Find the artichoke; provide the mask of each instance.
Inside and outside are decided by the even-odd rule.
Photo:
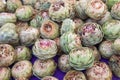
[[[15,13],[18,19],[19,20],[24,21],[28,21],[32,18],[33,14],[33,8],[30,6],[22,6],[18,8],[17,9]]]
[[[59,25],[56,23],[48,19],[45,19],[42,24],[40,28],[41,37],[43,38],[50,39],[54,39],[58,37],[59,35]]]
[[[60,31],[61,35],[69,31],[70,31],[74,32],[76,27],[75,28],[75,24],[73,20],[69,19],[65,19],[62,24]]]
[[[17,32],[16,25],[12,23],[7,23],[1,27],[0,30],[0,43],[4,43],[13,44],[15,45],[18,44],[19,40],[18,33]]]
[[[33,45],[36,40],[38,39],[40,34],[38,29],[31,27],[28,27],[21,29],[19,32],[20,43],[23,45],[29,46]]]
[[[0,67],[0,80],[10,80],[11,75],[10,68],[8,67]]]
[[[7,4],[6,2],[7,6],[7,10],[10,12],[15,12],[17,8],[21,7],[22,5],[22,4],[21,0],[7,0]]]
[[[85,23],[82,27],[80,31],[78,32],[81,36],[81,40],[83,45],[86,46],[92,46],[97,44],[101,42],[103,38],[103,36],[104,36],[100,25],[96,23],[90,22],[89,23]]]
[[[112,73],[110,69],[106,63],[102,62],[95,62],[93,66],[91,68],[86,71],[86,75],[88,80],[112,80]]]
[[[7,13],[3,12],[4,13],[0,13],[0,26],[1,26],[7,23],[15,23],[16,22],[16,18],[15,14],[11,13]]]
[[[120,20],[120,2],[119,2],[115,4],[114,4],[111,10],[111,14],[113,18]]]
[[[42,80],[58,80],[58,79],[52,76],[47,76],[41,79]]]
[[[30,60],[32,55],[31,56],[31,52],[30,49],[25,46],[17,46],[15,49],[17,56],[16,62],[17,61],[26,60]]]
[[[22,0],[24,5],[27,5],[34,6],[37,1],[38,0]]]
[[[120,38],[117,38],[113,43],[112,47],[113,47],[116,52],[117,55],[120,55]]]
[[[74,70],[69,70],[71,71],[68,71],[64,77],[64,79],[62,80],[87,80],[83,72],[78,71]]]
[[[46,77],[44,76],[49,76],[53,75],[55,70],[56,70],[57,65],[53,59],[48,59],[46,60],[37,60],[34,62],[33,69],[33,73],[36,77],[41,78]]]
[[[13,64],[16,59],[16,54],[14,49],[11,45],[7,44],[0,44],[0,66],[6,66],[6,67],[11,65],[12,64]]]
[[[104,18],[104,15],[107,11],[107,6],[100,0],[90,0],[89,2],[88,0],[87,8],[86,6],[85,13],[91,18],[96,20],[100,20],[103,16]]]
[[[97,20],[91,19],[93,18],[89,18],[85,20],[85,23],[94,22],[92,23],[97,23]]]
[[[55,1],[57,2],[52,3],[49,9],[49,14],[50,18],[54,21],[60,22],[67,18],[68,18],[71,16],[70,12],[71,14],[70,9],[70,8],[68,4],[68,3],[65,2],[61,0],[59,1]]]
[[[84,70],[88,68],[92,67],[93,63],[94,63],[94,59],[93,50],[89,49],[91,48],[86,47],[82,47],[80,48],[76,48],[71,50],[69,54],[69,63],[74,69],[79,70]]]
[[[80,36],[72,32],[67,32],[63,34],[60,38],[60,46],[62,50],[63,51],[67,54],[72,50],[70,49],[76,48],[80,48],[81,47],[81,43]]]
[[[17,79],[15,80],[21,80],[19,79],[24,80],[29,79],[32,75],[32,63],[30,61],[24,60],[23,61],[17,62],[12,68],[12,74],[13,78]]]
[[[4,12],[6,7],[6,4],[2,1],[0,1],[0,12]]]
[[[71,67],[69,63],[69,55],[64,54],[62,55],[61,55],[58,61],[58,65],[59,69],[63,72],[67,72],[67,71],[71,70]]]
[[[112,70],[115,76],[120,77],[120,56],[116,55],[114,55],[110,58],[109,63],[110,69]]]
[[[33,53],[33,55],[34,55],[40,59],[46,59],[51,58],[55,56],[56,56],[57,50],[58,52],[57,46],[55,41],[48,39],[38,39],[35,43],[32,49]]]
[[[100,52],[102,56],[103,57],[107,59],[111,57],[112,55],[116,53],[117,52],[113,49],[112,44],[113,46],[113,41],[109,41],[107,40],[108,41],[104,41],[100,44],[99,49]]]
[[[114,40],[119,37],[120,31],[120,21],[116,20],[109,20],[102,25],[102,29],[104,34],[104,38],[110,40]]]

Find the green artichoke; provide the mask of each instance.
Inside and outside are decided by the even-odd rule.
[[[40,28],[41,37],[43,38],[50,39],[54,39],[58,37],[59,35],[59,25],[51,20],[47,19],[45,19],[42,24]]]
[[[41,79],[42,80],[59,80],[55,77],[51,76],[47,76]]]
[[[65,19],[62,24],[60,31],[61,35],[69,31],[70,31],[74,32],[76,28],[75,26],[75,22],[71,19],[67,18],[69,19]]]
[[[36,77],[41,78],[46,77],[44,76],[49,76],[53,75],[55,70],[56,70],[57,65],[53,59],[49,59],[45,60],[36,60],[33,65],[33,73]]]
[[[22,0],[24,5],[27,5],[34,6],[37,1],[38,0]]]
[[[9,12],[15,12],[17,8],[21,7],[22,5],[22,4],[21,0],[7,0],[7,4],[6,2],[7,6],[8,13]]]
[[[120,77],[120,56],[116,55],[114,55],[110,58],[109,63],[110,69],[112,70],[115,76]]]
[[[1,26],[7,23],[15,23],[16,22],[16,18],[15,14],[11,13],[7,13],[3,12],[4,13],[0,13],[0,26]]]
[[[120,33],[120,21],[116,20],[109,20],[102,25],[102,29],[104,34],[104,38],[110,40],[114,40],[119,37]]]
[[[25,46],[19,46],[15,47],[15,52],[16,50],[17,57],[16,61],[26,60],[30,60],[32,56],[31,53],[30,49]]]
[[[113,43],[112,47],[116,50],[116,54],[119,55],[120,55],[120,38],[117,38]]]
[[[69,62],[72,67],[77,70],[84,70],[88,68],[92,67],[93,63],[94,63],[94,59],[93,50],[89,49],[91,48],[86,47],[82,47],[80,48],[76,48],[71,50],[69,54]]]
[[[111,16],[116,19],[120,20],[120,2],[119,2],[115,4],[114,4],[111,10]]]
[[[32,63],[30,61],[24,60],[16,63],[15,64],[12,68],[12,74],[13,78],[15,78],[17,80],[24,80],[29,79],[32,75]]]
[[[110,69],[106,63],[102,62],[95,62],[93,66],[86,71],[86,75],[88,80],[112,80],[112,73]]]
[[[62,80],[87,80],[83,72],[78,71],[74,70],[69,70],[71,71],[68,71],[64,77],[64,79]]]
[[[0,1],[0,12],[4,12],[6,7],[6,4],[2,1]]]
[[[33,8],[30,6],[22,6],[18,8],[17,9],[15,13],[18,19],[19,20],[23,21],[27,21],[31,20],[31,19],[33,15]]]
[[[60,38],[60,46],[62,50],[63,51],[67,54],[72,50],[70,49],[76,48],[80,48],[81,47],[81,43],[80,36],[72,32],[67,32],[63,34]]]
[[[103,36],[104,36],[100,25],[96,23],[90,22],[89,23],[85,23],[82,27],[80,31],[77,32],[81,35],[81,40],[83,45],[86,46],[92,46],[97,44],[101,42],[103,38]]]
[[[33,55],[34,55],[40,59],[46,59],[51,58],[55,56],[56,56],[58,50],[57,47],[56,42],[52,40],[48,39],[38,39],[35,43],[32,49],[33,53]]]
[[[107,6],[100,0],[90,0],[89,2],[88,0],[87,8],[86,6],[85,13],[91,18],[96,20],[100,20],[103,16],[104,18],[104,15],[107,11]]]
[[[63,72],[67,72],[67,71],[71,70],[72,67],[70,66],[69,61],[69,55],[64,54],[62,55],[61,55],[58,61],[58,65],[59,69]]]
[[[11,45],[7,44],[0,44],[0,68],[2,66],[6,66],[6,67],[11,65],[12,64],[13,64],[16,59],[16,54],[14,49]]]
[[[0,79],[3,80],[10,80],[11,75],[10,68],[8,67],[0,67]]]

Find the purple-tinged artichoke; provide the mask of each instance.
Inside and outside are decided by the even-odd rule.
[[[15,52],[16,50],[17,57],[16,61],[26,60],[30,60],[32,55],[31,56],[31,52],[29,48],[25,46],[18,46],[16,47],[15,48]]]
[[[21,29],[19,32],[20,43],[23,45],[28,46],[29,46],[33,45],[35,41],[39,38],[40,34],[39,30],[35,28],[31,27],[28,27]]]
[[[107,59],[111,57],[112,55],[116,53],[117,52],[113,49],[112,44],[113,46],[113,41],[110,41],[106,40],[108,41],[103,41],[99,46],[99,50],[102,57]]]
[[[68,71],[64,77],[64,79],[62,80],[87,80],[83,72],[78,71],[74,70],[69,70],[71,71]]]
[[[58,61],[58,65],[59,69],[63,72],[69,72],[67,71],[71,70],[72,67],[70,66],[69,61],[69,55],[64,54],[62,55],[61,55]]]
[[[60,29],[59,25],[51,20],[47,19],[45,19],[42,24],[40,28],[41,37],[43,38],[50,39],[54,39],[58,37],[59,35],[59,27]]]
[[[104,18],[104,15],[107,11],[107,6],[104,4],[106,3],[104,3],[100,0],[91,0],[89,1],[88,2],[86,10],[85,8],[85,13],[91,18],[96,20],[100,20],[103,16]]]
[[[15,13],[18,19],[19,20],[24,21],[28,21],[32,18],[33,14],[33,8],[30,6],[22,6],[18,8],[17,9]]]
[[[6,7],[6,4],[2,1],[0,1],[0,12],[4,12]]]
[[[69,54],[69,63],[74,69],[79,70],[84,70],[93,66],[94,61],[94,57],[95,58],[93,54],[93,50],[87,47],[82,47],[80,48],[76,48],[71,50]]]
[[[101,42],[103,38],[103,36],[104,36],[100,25],[96,23],[90,22],[89,23],[85,23],[82,27],[80,31],[77,32],[81,35],[81,40],[83,45],[86,46],[92,46],[97,44]]]
[[[112,6],[111,12],[111,16],[116,19],[120,20],[120,2],[116,3]]]
[[[120,33],[120,21],[116,20],[109,20],[102,25],[102,29],[104,34],[104,38],[110,40],[114,40],[119,37]]]
[[[70,49],[79,48],[81,47],[81,43],[80,36],[72,32],[67,32],[63,34],[60,38],[60,46],[62,50],[63,51],[67,54],[72,50]]]
[[[16,18],[15,14],[11,13],[7,13],[3,12],[4,13],[0,13],[0,26],[1,26],[7,23],[15,23],[16,22]]]
[[[95,62],[93,66],[86,71],[86,75],[88,80],[112,80],[112,73],[110,69],[106,63],[102,62]]]
[[[27,5],[34,6],[37,1],[38,0],[22,0],[24,5]]]
[[[18,44],[19,40],[19,37],[17,32],[16,25],[12,23],[7,23],[3,25],[0,29],[0,43],[2,43],[2,44],[4,43],[7,44],[5,43],[14,45]]]
[[[112,47],[115,49],[117,55],[120,55],[120,38],[117,38],[113,43]]]
[[[7,0],[7,4],[6,2],[7,6],[7,11],[10,12],[15,12],[17,8],[21,7],[22,5],[22,4],[21,0]]]
[[[49,76],[53,75],[56,69],[57,65],[53,59],[49,59],[45,60],[37,60],[34,62],[33,69],[33,73],[36,77],[41,78],[46,77],[44,76]]]
[[[51,76],[47,76],[41,79],[42,80],[59,80],[55,77]]]
[[[56,42],[52,40],[48,39],[38,39],[35,43],[32,49],[33,53],[33,55],[34,55],[40,59],[46,59],[51,58],[55,56],[56,56],[58,50],[57,47]]]
[[[32,63],[30,61],[24,60],[23,61],[17,62],[12,68],[12,74],[13,78],[15,78],[17,80],[24,80],[29,79],[32,75]]]
[[[0,44],[0,66],[6,66],[6,67],[11,65],[12,64],[13,64],[16,59],[16,54],[14,49],[11,45],[7,44]]]
[[[0,67],[0,80],[10,80],[11,75],[10,68],[8,67]]]
[[[110,69],[111,69],[114,75],[120,78],[120,56],[116,55],[114,55],[110,58],[109,63]]]
[[[70,6],[69,8],[68,2],[67,4],[65,1],[60,0],[58,1],[57,1],[51,4],[50,8],[49,9],[49,14],[50,18],[54,21],[60,22],[67,18],[69,18],[71,16],[70,12],[71,14],[70,10]]]

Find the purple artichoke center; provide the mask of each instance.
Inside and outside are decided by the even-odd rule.
[[[17,69],[18,71],[24,69],[25,64],[21,63],[23,64],[18,63],[20,64],[16,65],[15,69],[16,67],[16,71]]]
[[[44,41],[40,41],[40,46],[44,48],[46,47],[50,47],[52,43],[51,41],[46,41],[42,40]]]
[[[48,11],[43,11],[45,10],[41,11],[41,16],[44,18],[48,18],[48,13],[49,15]]]
[[[91,3],[92,7],[96,9],[100,9],[102,6],[102,2],[99,0],[97,0]]]
[[[44,30],[48,33],[52,31],[52,26],[49,24],[45,24],[44,26]]]
[[[63,1],[59,1],[59,2],[54,3],[53,8],[54,11],[58,11],[62,6],[64,7],[65,6]]]
[[[69,74],[68,79],[72,79],[76,76],[80,74],[77,72],[73,72]]]

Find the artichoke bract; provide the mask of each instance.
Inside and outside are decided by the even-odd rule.
[[[113,18],[120,20],[120,2],[119,2],[115,4],[114,4],[111,10],[111,14]]]
[[[60,29],[59,25],[51,20],[47,19],[45,19],[42,24],[40,28],[41,37],[43,38],[50,39],[54,39],[58,37],[59,35],[59,27]]]
[[[16,61],[26,60],[30,60],[32,56],[31,53],[30,49],[25,46],[19,46],[15,47],[15,52],[16,50],[17,57]]]
[[[44,76],[49,76],[53,75],[56,69],[57,65],[53,59],[41,60],[39,60],[39,59],[35,61],[33,67],[33,73],[36,77],[41,78],[46,77]]]
[[[21,0],[7,0],[7,4],[6,2],[7,6],[7,11],[10,12],[15,12],[17,8],[21,7],[22,5],[22,4]]]
[[[12,23],[7,23],[3,25],[0,29],[0,43],[4,43],[13,44],[13,45],[18,44],[19,40],[19,37],[17,32],[16,25]]]
[[[86,15],[85,10],[87,6],[87,4],[89,0],[80,0],[76,2],[75,7],[75,11],[77,16],[82,19],[87,19],[88,16]]]
[[[88,2],[86,10],[85,8],[85,13],[91,18],[96,20],[100,20],[104,15],[107,11],[107,6],[100,0],[92,0],[88,1]]]
[[[78,71],[74,70],[69,70],[71,71],[68,71],[64,77],[64,79],[62,80],[87,80],[83,72]]]
[[[21,29],[19,32],[20,43],[23,45],[28,46],[29,46],[33,45],[35,41],[39,38],[40,34],[39,30],[35,28],[31,27],[28,27]]]
[[[100,25],[96,23],[90,22],[89,23],[85,23],[82,27],[80,31],[77,32],[81,35],[81,40],[83,45],[86,46],[92,46],[97,44],[101,42],[103,38],[104,34],[103,33]]]
[[[115,76],[120,77],[120,56],[116,55],[114,55],[110,58],[109,63],[110,69],[112,70]]]
[[[93,52],[90,48],[86,47],[82,47],[80,48],[76,48],[71,50],[69,54],[69,62],[72,67],[77,70],[84,70],[88,68],[92,67],[92,66],[94,62],[94,57]]]
[[[73,20],[68,18],[69,19],[65,19],[62,24],[60,31],[61,35],[69,31],[70,31],[74,32],[76,27],[75,28],[75,24]]]
[[[22,0],[24,5],[27,5],[34,6],[37,1],[38,0]]]
[[[69,55],[64,54],[62,55],[61,55],[58,61],[58,65],[59,69],[63,72],[67,72],[67,71],[71,70],[72,67],[70,66],[69,61]]]
[[[0,80],[10,80],[11,75],[10,68],[8,67],[0,67]]]
[[[110,40],[114,40],[119,37],[120,33],[120,21],[116,20],[109,20],[102,25],[102,29],[104,34],[104,38]]]
[[[42,80],[58,80],[58,79],[52,76],[47,76],[41,79]]]
[[[6,67],[11,65],[12,64],[13,64],[16,59],[16,54],[14,49],[11,45],[7,44],[0,44],[0,66],[6,66]]]
[[[60,38],[60,46],[62,50],[63,51],[67,54],[72,50],[70,49],[76,48],[80,48],[81,47],[81,43],[80,36],[70,31],[71,32],[67,32],[63,34]]]
[[[22,6],[18,8],[17,9],[15,13],[18,19],[19,20],[24,21],[28,21],[32,18],[33,14],[33,8],[30,6]]]
[[[49,14],[50,18],[54,21],[60,22],[64,20],[65,19],[70,17],[70,9],[68,3],[65,2],[61,0],[59,1],[55,1],[57,2],[52,3],[49,9]]]
[[[6,7],[6,4],[2,1],[0,1],[0,12],[4,12]]]
[[[33,53],[33,55],[34,55],[40,59],[46,59],[51,58],[55,56],[56,56],[58,50],[57,47],[56,42],[52,40],[48,39],[38,39],[35,43],[32,49]]]
[[[112,55],[116,53],[117,52],[113,49],[112,44],[113,46],[113,41],[104,41],[100,44],[99,49],[100,53],[102,56],[102,57],[107,59],[111,57]]]
[[[120,55],[120,38],[117,38],[113,43],[113,45],[112,45],[115,50],[116,50],[116,54],[119,55]]]
[[[0,26],[1,26],[7,23],[15,23],[17,19],[16,18],[15,14],[11,13],[7,13],[3,12],[1,13],[0,14]]]
[[[93,66],[91,68],[86,71],[86,75],[88,80],[112,80],[112,73],[110,69],[106,63],[102,62],[95,62]]]
[[[32,75],[32,63],[30,61],[24,60],[16,63],[15,64],[12,68],[12,77],[16,79],[17,80],[21,80],[19,79],[23,80],[25,79],[25,80],[30,78]]]

